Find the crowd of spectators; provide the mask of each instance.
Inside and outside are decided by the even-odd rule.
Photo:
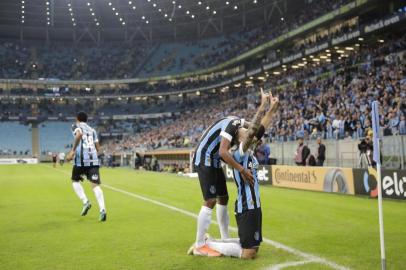
[[[337,9],[340,5],[350,2],[350,0],[337,0],[333,1],[327,0],[320,0],[316,1],[310,1],[302,8],[288,7],[290,12],[284,17],[273,16],[269,24],[260,28],[252,29],[245,29],[239,32],[212,39],[212,42],[203,41],[193,41],[183,44],[183,49],[172,50],[170,43],[161,45],[164,54],[152,63],[147,61],[153,59],[150,54],[155,52],[156,44],[131,44],[133,45],[103,43],[103,45],[97,46],[90,44],[82,44],[78,45],[53,43],[48,44],[26,43],[21,44],[7,41],[0,42],[0,78],[15,79],[36,79],[43,78],[88,80],[93,79],[119,79],[136,77],[141,66],[148,76],[163,70],[168,74],[175,72],[182,72],[195,70],[212,66],[230,59],[246,51],[277,37],[310,21],[330,11]],[[180,51],[190,51],[189,55],[183,55]]]
[[[0,78],[22,79],[38,79],[42,78],[55,79],[78,79],[82,80],[127,78],[134,77],[137,70],[151,50],[149,44],[135,44],[131,45],[119,44],[111,44],[105,43],[101,46],[97,46],[90,44],[79,44],[81,45],[52,43],[44,45],[45,44],[27,43],[21,44],[13,42],[5,41],[0,43]]]
[[[271,129],[267,131],[271,140],[276,141],[294,141],[298,138],[313,139],[319,138],[330,139],[342,139],[351,138],[358,139],[372,134],[370,117],[372,100],[380,101],[380,122],[383,135],[406,135],[406,54],[403,50],[406,46],[406,35],[392,40],[387,40],[384,44],[367,46],[338,62],[342,68],[334,69],[334,62],[285,73],[270,80],[265,84],[265,88],[272,88],[276,85],[281,86],[272,92],[280,97],[280,108],[275,118]],[[141,148],[146,149],[155,149],[165,147],[190,147],[195,145],[204,129],[216,119],[229,115],[234,115],[250,119],[255,111],[258,91],[252,88],[244,89],[243,86],[238,97],[220,99],[220,93],[217,104],[202,106],[173,119],[159,122],[148,131],[128,135],[121,140],[108,143],[108,147],[117,151]],[[329,71],[327,77],[323,71]]]

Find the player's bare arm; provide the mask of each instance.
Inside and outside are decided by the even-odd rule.
[[[75,135],[73,146],[69,153],[67,155],[67,161],[71,161],[73,159],[75,152],[75,150],[79,144],[82,137],[82,133],[78,130]]]
[[[258,132],[262,129],[261,133],[262,131],[263,133],[267,127],[268,129],[271,124],[273,116],[277,109],[279,105],[279,100],[277,97],[273,97],[272,94],[268,94],[268,98],[269,98],[271,104],[269,109],[265,114],[262,119],[261,119],[254,117],[252,124],[246,133],[247,135],[241,134],[239,141],[243,143],[243,150],[244,152],[248,150],[253,144],[257,143],[260,138],[257,137],[262,137],[262,135],[258,135]],[[255,125],[258,125],[258,128],[255,128]],[[246,135],[246,138],[242,138]]]
[[[248,135],[243,146],[243,151],[245,152],[253,142],[255,135],[258,131],[261,126],[261,121],[266,111],[266,107],[269,101],[269,99],[270,95],[265,93],[264,92],[262,88],[260,88],[261,92],[261,103],[253,119],[248,128]]]
[[[252,173],[248,170],[246,169],[237,162],[234,159],[230,153],[229,150],[231,147],[231,142],[225,138],[222,138],[221,141],[219,151],[220,156],[223,160],[225,162],[232,167],[237,170],[241,173],[244,179],[244,181],[248,181],[252,185],[254,180]]]
[[[95,142],[95,145],[97,153],[101,154],[100,153],[100,143],[99,142]]]

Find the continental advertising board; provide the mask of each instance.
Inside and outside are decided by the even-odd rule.
[[[384,198],[399,199],[406,200],[406,170],[381,170],[382,188],[382,195]],[[377,173],[375,169],[370,168],[369,170],[363,169],[353,169],[355,194],[360,195],[367,195],[374,199],[378,196],[377,179]]]
[[[265,166],[260,165],[257,172],[259,183],[268,185],[271,184],[275,186],[298,189],[327,192],[333,192],[356,195],[366,195],[376,199],[378,194],[377,187],[377,174],[375,169],[358,169],[330,167],[313,167],[291,166],[283,166],[279,165]],[[399,199],[406,200],[406,170],[382,170],[382,193],[384,198]],[[227,180],[234,181],[232,168],[224,163],[223,168]]]
[[[289,166],[284,166],[274,165],[271,167],[272,179],[272,184],[279,187],[283,187],[306,190],[330,192],[335,192],[347,194],[354,194],[354,185],[352,169],[346,168],[313,167]]]

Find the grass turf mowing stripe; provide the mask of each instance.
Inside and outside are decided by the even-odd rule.
[[[281,249],[294,255],[301,257],[305,259],[307,263],[317,263],[325,265],[333,269],[340,270],[349,270],[349,268],[338,264],[321,257],[301,251],[283,244],[264,237],[263,242],[268,244],[276,248]],[[114,191],[119,192],[138,199],[157,205],[161,206],[194,218],[199,217],[195,213],[155,200],[130,192],[110,186],[111,185],[102,184],[102,186]],[[54,169],[66,175],[70,175],[69,173],[60,169],[56,168]],[[229,226],[230,231],[239,231],[236,227]],[[212,223],[218,225],[218,223],[214,220],[212,220]]]

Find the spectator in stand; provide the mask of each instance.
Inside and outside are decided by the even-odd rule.
[[[298,147],[296,151],[294,159],[296,164],[299,166],[304,166],[308,165],[308,159],[310,155],[310,150],[304,143],[303,134],[299,134],[301,135],[298,135]]]
[[[406,122],[405,118],[406,120],[405,114],[401,114],[399,126],[399,134],[402,135],[406,135]]]
[[[255,155],[260,165],[269,165],[270,163],[270,147],[268,143],[267,144],[264,138],[262,138],[259,142],[259,144],[257,148],[256,147],[256,151]]]
[[[324,162],[326,158],[326,148],[322,141],[320,137],[318,137],[317,140],[318,147],[317,149],[316,166],[323,166]]]

